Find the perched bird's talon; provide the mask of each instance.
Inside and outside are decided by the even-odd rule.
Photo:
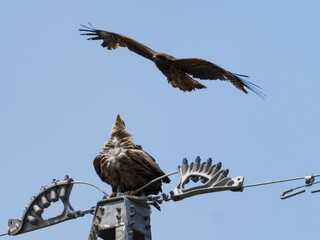
[[[126,193],[129,195],[134,195],[135,194],[135,190],[131,190],[133,191],[127,191]]]
[[[109,199],[113,197],[116,197],[117,196],[117,192],[114,192],[108,196],[108,200]]]

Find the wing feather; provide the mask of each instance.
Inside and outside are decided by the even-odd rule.
[[[152,179],[159,177],[166,174],[160,169],[160,168],[153,157],[143,150],[140,150],[130,149],[126,151],[127,155],[132,159],[136,161],[136,163],[144,167],[152,177]],[[164,178],[163,180],[164,182],[169,183],[170,181],[170,179],[168,178]]]
[[[171,61],[176,65],[176,67],[193,76],[193,77],[205,80],[216,80],[229,81],[237,88],[245,93],[248,93],[244,87],[252,91],[264,99],[265,95],[262,91],[260,87],[248,81],[239,77],[249,77],[245,75],[235,74],[230,72],[215,64],[200,58],[186,58],[184,59],[175,59]]]
[[[87,29],[79,29],[79,31],[86,32],[80,35],[91,36],[96,36],[94,37],[89,37],[88,40],[103,40],[102,46],[107,48],[109,50],[115,49],[119,46],[122,47],[126,47],[133,52],[148,59],[152,60],[152,57],[157,53],[148,47],[129,37],[115,33],[96,29],[82,25],[81,26]]]
[[[101,155],[100,153],[96,155],[93,162],[94,168],[98,176],[101,177],[101,158],[102,160]]]
[[[185,59],[177,59],[171,60],[178,66],[176,67],[180,68],[187,73],[193,76],[194,77],[201,79],[207,79],[216,80],[216,79],[223,80],[227,80],[224,75],[228,75],[229,72],[225,70],[217,65],[200,58],[187,58]]]

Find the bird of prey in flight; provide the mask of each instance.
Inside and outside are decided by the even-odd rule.
[[[151,181],[165,174],[160,168],[153,157],[143,150],[142,146],[132,142],[131,133],[127,129],[124,122],[118,113],[115,123],[112,128],[110,139],[104,144],[103,151],[96,155],[93,164],[96,172],[102,181],[112,186],[113,196],[115,196],[118,189],[120,188],[121,192],[131,192],[131,193],[145,185]],[[152,194],[157,194],[162,191],[162,181],[169,184],[170,180],[167,176],[153,183],[141,191],[141,194],[149,195]]]
[[[205,88],[207,87],[192,78],[191,76],[204,80],[215,80],[230,81],[233,85],[244,93],[248,93],[246,88],[254,92],[264,99],[264,95],[261,91],[260,87],[242,78],[249,76],[232,73],[215,64],[200,58],[189,58],[179,59],[165,53],[159,53],[131,38],[124,35],[119,34],[102,30],[94,29],[95,28],[80,25],[86,29],[79,29],[79,31],[86,32],[80,35],[90,36],[87,40],[102,40],[102,47],[106,47],[109,51],[115,49],[119,46],[127,48],[135,53],[148,59],[154,62],[160,71],[166,76],[168,81],[174,88],[178,88],[183,91],[192,91],[192,90]]]

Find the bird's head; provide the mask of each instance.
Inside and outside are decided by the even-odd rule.
[[[119,114],[118,114],[115,122],[112,128],[111,133],[110,139],[114,139],[115,141],[125,137],[131,137],[132,133],[128,131],[123,120],[121,118]]]
[[[161,62],[168,61],[168,59],[172,58],[170,57],[174,58],[172,56],[162,53],[158,53],[154,55],[153,54],[152,61],[156,62],[161,61]]]

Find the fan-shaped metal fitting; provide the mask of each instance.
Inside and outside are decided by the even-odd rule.
[[[10,219],[8,222],[9,227],[8,232],[9,235],[15,235],[35,230],[65,221],[77,217],[73,214],[74,210],[69,202],[69,198],[73,185],[73,179],[66,176],[63,181],[54,180],[49,186],[45,186],[41,187],[41,191],[35,195],[31,198],[31,202],[27,205],[25,210],[21,219]],[[64,206],[63,212],[59,215],[55,217],[48,219],[43,219],[42,216],[44,209],[50,206],[51,202],[55,202],[59,200],[59,198]]]
[[[212,165],[212,159],[210,158],[205,162],[201,162],[200,157],[197,157],[195,161],[188,164],[187,159],[183,159],[183,162],[181,166],[178,166],[178,171],[180,178],[180,182],[174,190],[170,192],[172,200],[177,201],[189,197],[200,194],[228,190],[237,191],[241,191],[241,187],[243,184],[244,179],[243,176],[240,176],[232,178],[227,177],[229,171],[228,169],[224,170],[221,169],[222,164],[220,162]],[[186,188],[191,179],[191,181],[197,182],[199,179],[204,184],[197,186]]]

